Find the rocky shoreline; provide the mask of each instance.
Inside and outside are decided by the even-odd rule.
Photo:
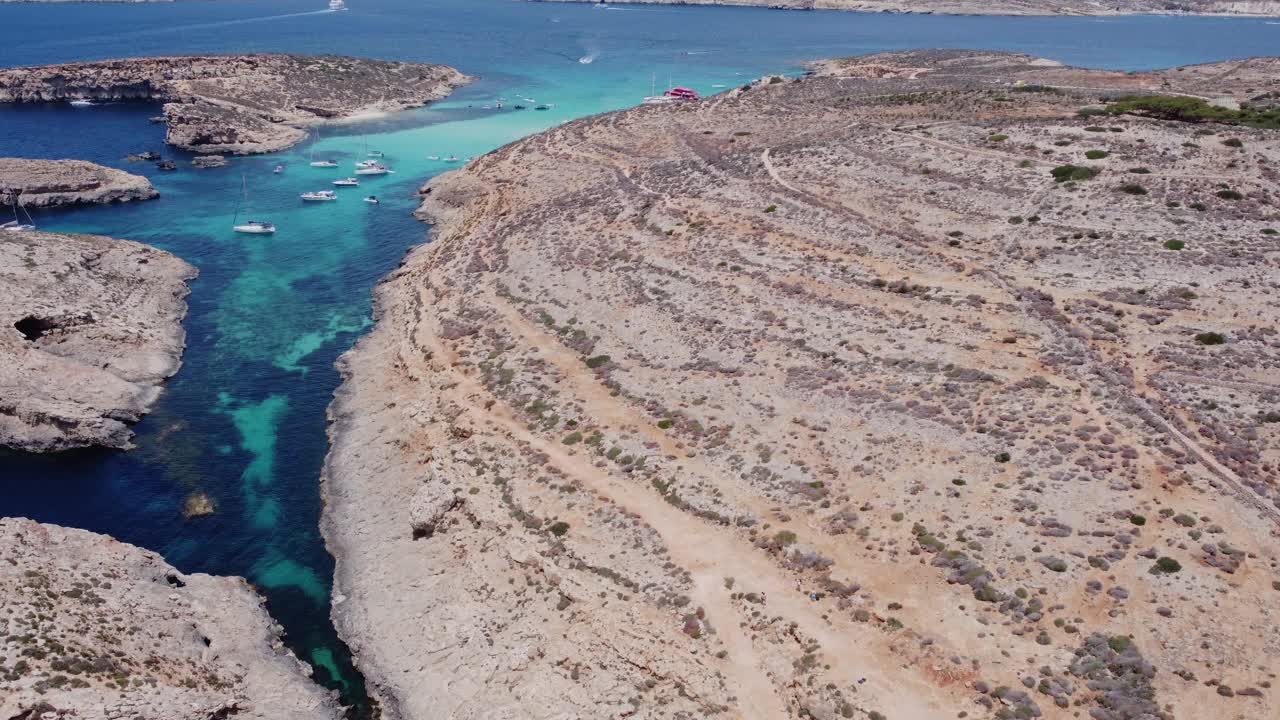
[[[702,5],[759,7],[786,10],[827,10],[907,14],[1030,16],[1109,16],[1134,14],[1252,16],[1274,17],[1280,15],[1280,0],[1181,0],[1174,2],[1162,0],[1117,0],[1106,2],[1087,0],[997,0],[991,2],[968,0],[611,0],[618,4]],[[599,3],[599,0],[532,0],[539,2]]]
[[[332,616],[387,720],[548,716],[809,718],[1036,717],[1266,714],[1280,641],[1268,604],[1280,587],[1273,537],[1280,525],[1274,368],[1280,365],[1274,301],[1277,131],[1264,128],[1280,88],[1280,60],[1268,58],[1147,73],[1087,71],[1010,53],[917,51],[822,62],[804,79],[769,78],[687,106],[645,107],[578,120],[501,148],[427,184],[421,214],[435,228],[375,290],[375,328],[338,361],[343,380],[331,406],[322,531],[336,562]]]
[[[180,573],[155,553],[91,532],[38,523],[24,518],[0,518],[0,596],[7,614],[0,621],[0,718],[163,718],[167,720],[206,720],[230,717],[266,720],[317,720],[344,716],[333,694],[310,680],[311,668],[282,645],[281,629],[267,613],[264,601],[243,578]]]
[[[60,102],[80,99],[98,102],[163,102],[167,144],[186,150],[203,153],[251,154],[278,151],[304,140],[307,127],[366,114],[401,110],[421,106],[447,95],[470,79],[451,68],[433,64],[384,61],[337,56],[263,55],[210,55],[139,58],[0,69],[0,103]]]
[[[182,322],[186,312],[187,282],[197,275],[195,268],[170,254],[139,243],[91,235],[76,235],[30,230],[0,234],[0,446],[35,452],[49,452],[96,445],[123,449],[131,447],[131,424],[142,417],[160,395],[162,381],[177,372],[186,340]]]
[[[29,208],[40,208],[84,204],[105,204],[157,198],[159,194],[147,178],[85,161],[12,158],[0,158],[0,204],[10,206],[15,193],[17,205]]]

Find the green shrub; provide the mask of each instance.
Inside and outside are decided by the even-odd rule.
[[[550,532],[557,537],[563,537],[568,531],[570,527],[568,523],[562,521],[558,521],[549,527]]]
[[[785,546],[790,545],[796,542],[797,538],[796,534],[794,532],[783,530],[775,534],[774,541],[779,545]]]
[[[663,419],[658,422],[656,426],[660,429],[668,429],[672,427],[674,423],[672,419]]]
[[[1002,142],[1008,139],[1008,135],[1004,134],[991,134],[987,139],[988,141],[993,142]]]
[[[1275,235],[1280,234],[1280,232],[1273,228],[1268,228],[1261,229],[1261,234],[1271,236]]]
[[[1197,521],[1194,517],[1184,513],[1180,513],[1173,518],[1173,521],[1178,524],[1185,527],[1191,527],[1195,526]]]
[[[1150,571],[1154,574],[1170,574],[1178,572],[1183,568],[1177,560],[1166,556],[1161,556],[1156,562]]]
[[[1185,242],[1181,240],[1169,240],[1164,243],[1164,246],[1166,249],[1178,251],[1184,249],[1185,246]]]
[[[1264,128],[1280,129],[1280,107],[1263,110],[1242,109],[1237,110],[1211,105],[1202,99],[1182,96],[1147,95],[1121,98],[1107,107],[1108,112],[1115,114],[1135,114],[1169,120],[1188,122],[1218,122]]]
[[[1102,159],[1108,157],[1109,154],[1106,150],[1086,150],[1085,156],[1087,159],[1096,160]]]
[[[1225,336],[1216,332],[1205,332],[1195,335],[1195,340],[1202,345],[1217,345],[1224,344],[1226,340]]]
[[[1067,164],[1056,167],[1051,170],[1051,174],[1057,182],[1089,180],[1097,175],[1099,171],[1090,167]]]
[[[1117,189],[1118,191],[1127,194],[1140,196],[1148,194],[1148,191],[1141,185],[1134,183],[1126,183],[1121,185]]]
[[[587,359],[585,362],[586,366],[593,369],[603,366],[611,361],[610,356],[606,355],[599,355]]]
[[[1021,224],[1025,221],[1021,216],[1012,216],[1008,218],[1008,223],[1015,225]]]
[[[576,431],[563,438],[562,443],[566,445],[573,445],[579,442],[584,438],[581,432]]]
[[[1191,209],[1202,212],[1206,211],[1209,208],[1203,203],[1199,202],[1195,202],[1188,205]]]
[[[1129,648],[1132,643],[1130,639],[1125,636],[1117,635],[1109,638],[1108,645],[1112,650],[1118,653],[1122,653]]]
[[[1235,201],[1243,199],[1244,195],[1237,191],[1228,189],[1217,191],[1216,195],[1221,199]]]
[[[1130,168],[1127,172],[1134,174],[1150,174],[1151,172],[1148,168],[1144,167],[1138,167],[1134,168]]]
[[[1229,138],[1222,141],[1222,145],[1235,148],[1243,148],[1243,143],[1240,139],[1236,138]]]
[[[769,213],[774,213],[777,209],[777,205],[768,205],[762,212]]]
[[[1142,526],[1146,524],[1146,519],[1144,516],[1137,514],[1129,514],[1129,520],[1133,525],[1138,526]]]
[[[1006,452],[1001,452],[995,455],[994,460],[998,463],[1006,463],[1010,461],[1011,457],[1010,453]]]
[[[1100,126],[1088,126],[1083,129],[1089,132],[1107,132],[1107,128]]]

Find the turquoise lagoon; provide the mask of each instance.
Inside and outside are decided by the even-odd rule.
[[[563,121],[631,105],[668,80],[709,94],[770,72],[798,73],[807,59],[913,47],[973,47],[1024,51],[1074,64],[1135,70],[1272,53],[1280,46],[1280,27],[1255,19],[1185,18],[983,18],[787,12],[740,8],[563,5],[484,0],[352,0],[347,12],[317,11],[323,0],[224,0],[153,4],[0,4],[0,65],[177,53],[275,51],[342,54],[447,63],[478,79],[436,106],[336,127],[285,153],[234,159],[226,169],[194,170],[162,145],[162,128],[146,121],[158,109],[147,105],[33,106],[0,109],[0,155],[86,159],[150,175],[163,197],[146,203],[37,214],[36,222],[47,229],[98,233],[148,242],[177,254],[201,268],[189,299],[188,347],[182,368],[151,415],[136,427],[138,448],[129,452],[81,451],[50,458],[0,454],[0,512],[99,531],[157,551],[184,571],[245,575],[265,593],[293,648],[317,667],[317,678],[359,705],[364,693],[327,616],[332,562],[316,529],[320,507],[317,480],[326,449],[325,409],[338,382],[332,363],[370,324],[370,290],[412,245],[427,241],[427,228],[410,217],[421,182],[456,165],[427,157],[471,157]],[[361,188],[340,189],[338,202],[304,207],[297,193],[326,188],[373,148],[383,152],[396,174],[362,181]],[[229,231],[243,181],[249,190],[248,212],[281,228],[273,237],[238,236]],[[186,494],[208,492],[219,508],[212,516],[185,523],[179,510]],[[125,155],[150,148],[181,161],[175,173],[124,162]],[[546,111],[511,109],[524,97],[554,106]],[[338,160],[337,170],[309,168],[312,155]],[[500,96],[508,101],[502,111],[482,108]],[[369,193],[381,198],[377,206],[359,201]]]

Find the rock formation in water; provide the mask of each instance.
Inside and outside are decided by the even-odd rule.
[[[177,372],[186,337],[181,323],[186,311],[187,281],[196,276],[196,269],[169,253],[139,243],[103,237],[31,231],[0,233],[0,445],[39,453],[95,445],[127,449],[133,432],[127,426],[145,414],[159,394],[161,381]]]
[[[648,4],[749,6],[791,10],[829,10],[921,14],[1031,16],[1086,16],[1148,14],[1177,14],[1271,16],[1280,15],[1280,0],[968,0],[611,0],[615,3],[635,3]],[[601,0],[539,0],[546,2],[584,2],[599,3]]]
[[[89,162],[76,160],[51,160],[12,158],[0,158],[0,204],[8,211],[16,192],[17,204],[26,207],[46,207],[81,204],[102,204],[154,198],[160,196],[147,178]]]
[[[171,720],[213,720],[223,718],[270,720],[318,720],[341,716],[334,697],[310,679],[311,669],[281,644],[280,630],[264,608],[264,601],[243,578],[180,573],[155,553],[95,533],[39,523],[23,518],[0,518],[0,718],[27,720],[51,718],[139,718]]]
[[[427,184],[422,213],[436,228],[376,290],[376,328],[342,359],[324,482],[324,533],[337,561],[333,616],[387,718],[598,717],[892,718],[1267,717],[1280,658],[1278,530],[1280,526],[1280,230],[1277,116],[1280,60],[1262,59],[1141,74],[1079,70],[1015,54],[921,51],[822,63],[805,79],[772,78],[688,105],[649,106],[582,119],[503,147]]]
[[[324,122],[420,106],[445,96],[469,79],[452,68],[431,64],[384,61],[342,56],[262,55],[213,55],[139,58],[0,69],[0,102],[53,102],[74,100],[163,102],[167,144],[195,152],[244,154],[270,152],[288,147],[307,137],[303,128]]]

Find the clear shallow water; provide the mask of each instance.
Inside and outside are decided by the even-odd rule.
[[[0,5],[0,65],[37,64],[112,57],[199,52],[279,51],[344,54],[448,63],[480,79],[443,103],[372,122],[326,129],[322,139],[280,154],[233,159],[230,168],[195,171],[162,145],[163,129],[146,121],[159,108],[129,104],[75,110],[65,106],[0,107],[0,156],[82,158],[149,175],[163,195],[155,202],[39,214],[36,222],[48,229],[99,233],[148,242],[184,257],[202,270],[190,294],[185,363],[150,416],[137,426],[139,449],[126,453],[87,450],[51,458],[0,454],[0,515],[18,515],[103,532],[157,551],[185,571],[246,575],[264,591],[293,648],[316,665],[318,678],[360,703],[363,693],[327,618],[332,563],[319,537],[317,480],[326,448],[324,411],[339,380],[331,364],[368,325],[370,289],[412,245],[426,240],[426,228],[409,217],[420,182],[452,166],[426,156],[474,156],[558,122],[636,103],[655,77],[709,92],[771,72],[795,72],[806,59],[912,47],[979,47],[1024,51],[1080,65],[1136,70],[1273,53],[1280,44],[1280,28],[1255,19],[1177,18],[984,18],[780,12],[759,9],[533,4],[492,0],[355,0],[347,13],[315,12],[322,0],[221,0],[209,3]],[[297,193],[324,188],[364,156],[366,145],[385,152],[395,174],[340,191],[338,202],[304,207]],[[251,214],[281,227],[273,238],[238,236],[229,231],[243,175],[249,187]],[[219,505],[216,515],[186,523],[179,512],[186,494],[204,491]],[[124,162],[127,153],[157,149],[184,165],[172,174]],[[554,103],[548,112],[479,109],[497,96]],[[308,168],[311,152],[340,161],[337,170]],[[359,201],[368,193],[383,200],[375,207]],[[277,162],[288,166],[281,176],[269,172]]]

